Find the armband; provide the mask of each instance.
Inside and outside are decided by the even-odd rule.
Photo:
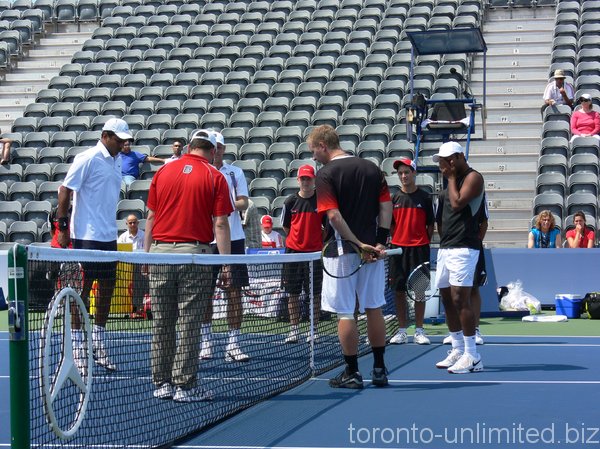
[[[69,219],[66,217],[62,217],[54,220],[54,222],[57,226],[58,230],[63,231],[67,230],[69,226]]]
[[[377,244],[386,245],[388,242],[390,230],[386,228],[379,227],[377,228],[376,237],[376,242]]]

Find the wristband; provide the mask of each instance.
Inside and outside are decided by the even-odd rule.
[[[376,243],[383,245],[385,245],[388,243],[389,233],[389,229],[380,227],[377,228],[376,237]]]
[[[54,220],[54,222],[57,226],[57,227],[60,231],[64,231],[68,229],[69,225],[69,219],[66,217],[62,217]]]

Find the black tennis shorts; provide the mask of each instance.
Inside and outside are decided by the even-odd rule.
[[[308,296],[310,289],[310,269],[309,262],[295,262],[293,263],[284,263],[282,271],[282,288],[289,294],[299,295],[304,291]],[[323,271],[321,259],[318,259],[313,262],[313,293],[315,297],[321,295]],[[297,251],[286,247],[286,253],[302,253],[301,251]]]
[[[241,288],[249,285],[249,279],[247,266],[244,264],[235,264],[231,266],[232,282],[232,286],[235,287]],[[245,240],[243,239],[231,241],[231,255],[245,254]],[[219,265],[213,265],[213,286],[215,286],[221,266]],[[211,244],[214,254],[219,254],[217,244]]]
[[[406,283],[409,275],[418,265],[430,261],[430,245],[421,245],[423,246],[409,247],[401,247],[403,251],[401,255],[393,256],[390,257],[389,266],[390,287],[395,291],[406,292]],[[393,246],[394,248],[398,248],[398,246]]]

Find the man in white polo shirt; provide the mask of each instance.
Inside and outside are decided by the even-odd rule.
[[[246,178],[241,168],[223,162],[223,156],[225,149],[224,137],[220,132],[210,131],[215,137],[217,144],[217,149],[215,153],[213,164],[225,177],[228,184],[231,199],[234,210],[229,216],[229,222],[231,237],[231,254],[245,254],[245,234],[241,219],[241,212],[248,208],[248,188]],[[228,341],[225,352],[225,362],[247,362],[250,357],[241,350],[239,343],[243,315],[242,298],[242,288],[249,285],[248,273],[246,265],[237,264],[231,266],[232,278],[231,286],[224,291],[227,303]],[[202,332],[202,345],[200,353],[200,359],[209,359],[213,357],[212,344],[212,306],[206,313],[201,326]],[[217,245],[213,243],[214,252],[218,252]],[[214,277],[215,282],[217,272]]]
[[[126,122],[117,118],[112,118],[104,124],[99,142],[93,147],[76,156],[59,190],[56,225],[59,233],[58,239],[61,246],[66,247],[72,241],[74,249],[117,251],[117,232],[116,213],[120,192],[122,175],[119,154],[125,142],[133,138]],[[109,370],[116,370],[115,366],[110,360],[106,350],[104,334],[116,277],[116,262],[106,263],[82,263],[84,275],[84,283],[82,291],[82,298],[87,305],[93,281],[98,279],[98,292],[95,303],[96,307],[95,320],[93,328],[93,343],[94,357],[97,364]],[[72,337],[76,363],[81,367],[85,365],[85,360],[80,360],[83,337],[78,319],[74,317]],[[69,226],[68,212],[72,195],[73,199],[72,213]]]

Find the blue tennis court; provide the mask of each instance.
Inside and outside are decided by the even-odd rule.
[[[448,346],[442,346],[440,337],[430,346],[387,346],[386,360],[390,374],[390,387],[380,389],[369,386],[361,391],[336,390],[328,387],[327,382],[331,372],[313,379],[294,389],[245,411],[177,447],[184,448],[335,448],[358,447],[430,448],[507,447],[526,446],[537,447],[592,447],[600,444],[600,411],[598,407],[600,376],[600,337],[486,337],[486,345],[480,348],[486,370],[480,373],[464,375],[452,375],[433,366],[445,356]],[[360,368],[366,380],[370,377],[371,356],[360,359]]]
[[[600,337],[528,336],[486,336],[486,346],[479,347],[485,367],[484,372],[467,375],[451,375],[433,365],[444,357],[449,347],[441,344],[441,337],[434,337],[432,346],[403,345],[387,347],[386,361],[390,374],[390,387],[378,389],[368,385],[362,391],[330,389],[326,382],[337,370],[312,379],[295,388],[256,405],[176,446],[180,448],[385,448],[514,447],[518,446],[588,448],[600,444],[600,412],[597,406],[600,380]],[[8,364],[0,366],[0,418],[5,425],[0,426],[0,447],[10,447],[8,399]],[[371,356],[360,358],[360,368],[366,380],[370,378]],[[0,357],[8,359],[8,335],[4,331],[0,336]],[[274,369],[286,360],[269,360],[269,368],[261,363],[261,369]],[[231,371],[226,377],[237,382],[242,381]],[[206,376],[219,375],[207,366]],[[120,381],[116,375],[112,382]],[[248,382],[261,380],[248,378]]]

